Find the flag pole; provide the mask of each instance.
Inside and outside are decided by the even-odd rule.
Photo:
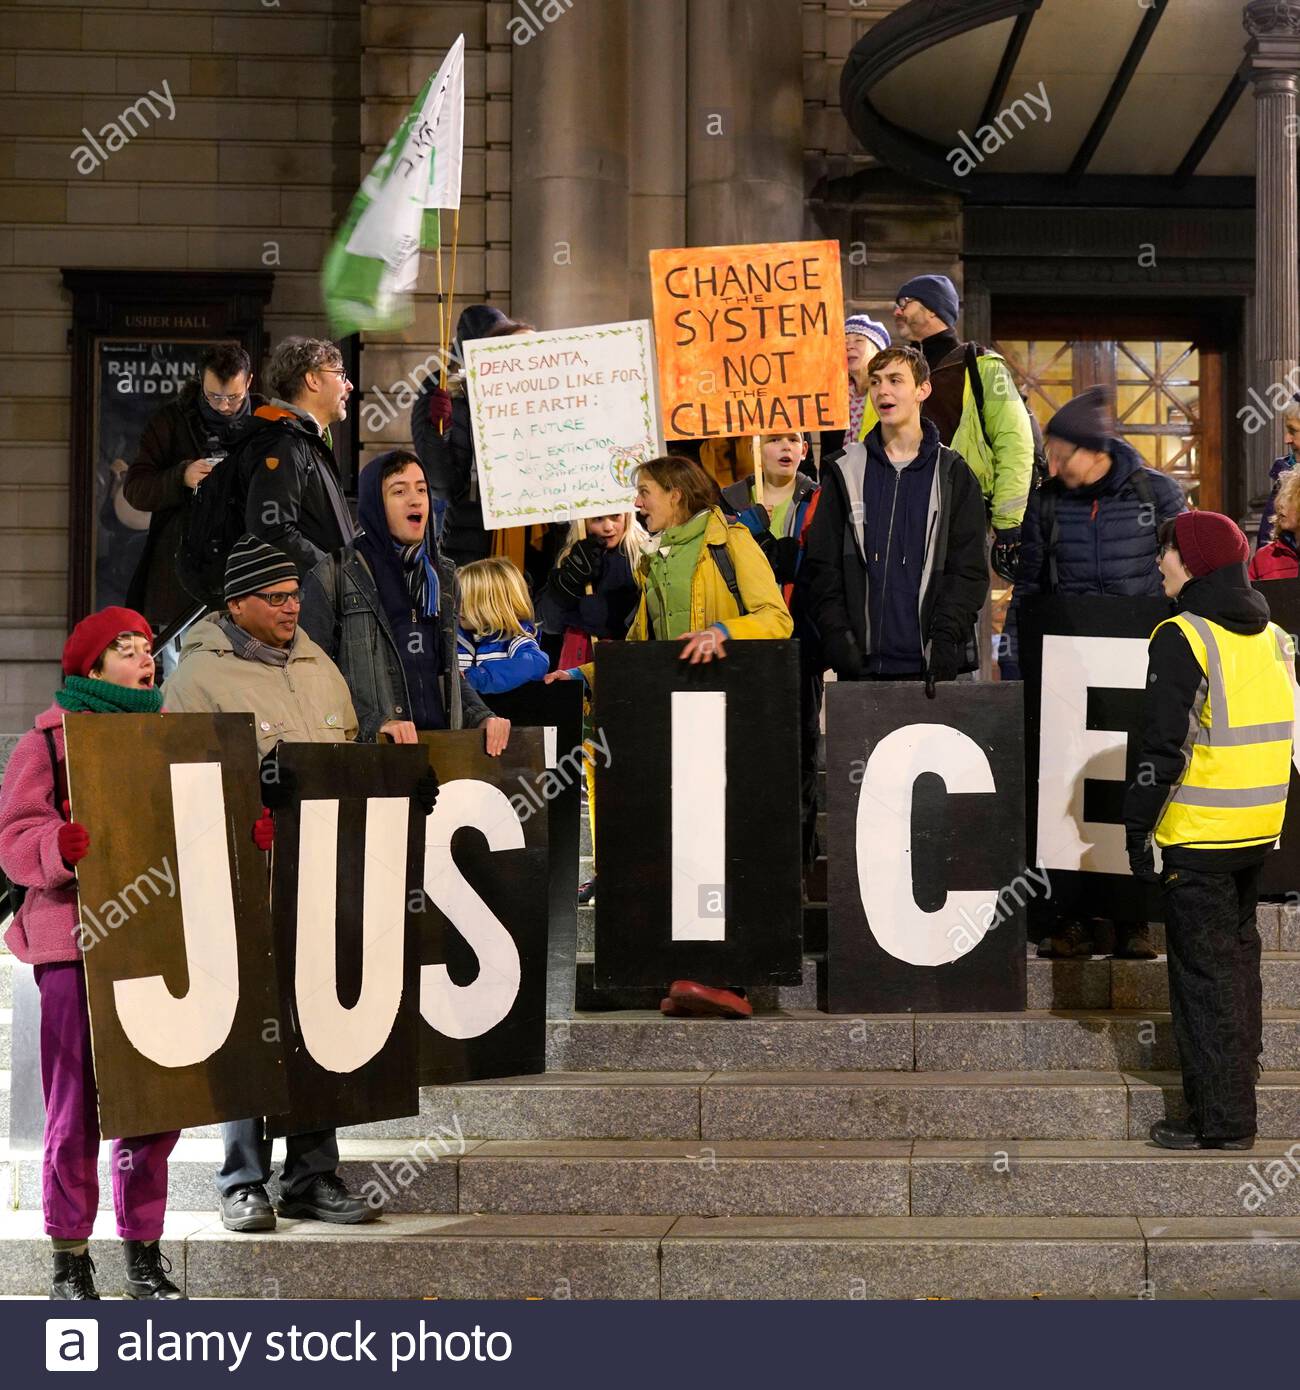
[[[448,336],[444,298],[442,258],[443,253],[442,236],[441,209],[438,209],[438,244],[435,257],[436,267],[436,289],[438,301],[440,366],[439,379],[439,389],[446,391],[447,370]],[[444,430],[444,422],[439,418],[438,430],[440,437]]]
[[[450,282],[448,291],[445,339],[450,339],[453,322],[453,310],[455,294],[457,256],[460,218],[460,209],[458,205],[453,212],[453,235],[450,268]]]

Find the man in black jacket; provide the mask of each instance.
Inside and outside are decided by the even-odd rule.
[[[186,514],[193,493],[266,399],[250,391],[252,376],[249,354],[236,343],[221,343],[207,350],[201,360],[198,380],[186,383],[176,399],[161,407],[149,420],[123,483],[123,493],[130,506],[151,514],[147,541],[127,596],[128,606],[144,614],[157,633],[196,604],[178,578],[175,555],[184,533]]]
[[[821,501],[807,537],[804,566],[811,615],[828,661],[841,679],[948,681],[978,666],[975,627],[989,587],[984,504],[978,483],[960,455],[940,444],[935,425],[921,419],[921,407],[929,392],[929,373],[924,357],[911,348],[891,348],[874,356],[870,365],[868,391],[879,421],[862,444],[852,444],[823,471]]]
[[[245,530],[287,553],[305,575],[326,556],[354,540],[355,527],[345,499],[340,474],[331,445],[330,427],[346,418],[347,404],[352,388],[336,346],[328,341],[293,336],[282,341],[272,354],[268,374],[274,399],[254,412],[250,428],[238,441],[240,475],[245,497]]]

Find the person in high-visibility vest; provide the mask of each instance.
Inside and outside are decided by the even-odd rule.
[[[1124,810],[1128,858],[1135,877],[1157,882],[1152,841],[1163,852],[1160,876],[1165,913],[1171,1013],[1188,1107],[1187,1122],[1161,1119],[1149,1131],[1154,1144],[1171,1149],[1250,1149],[1256,1133],[1256,1082],[1262,1046],[1261,943],[1255,919],[1260,870],[1282,831],[1292,758],[1294,664],[1292,639],[1269,621],[1268,604],[1247,580],[1248,542],[1231,518],[1194,510],[1162,522],[1159,533],[1165,593],[1176,600],[1176,615],[1158,624],[1150,640],[1143,737],[1135,776],[1127,791]]]

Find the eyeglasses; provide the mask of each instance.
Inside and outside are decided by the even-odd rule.
[[[152,645],[151,641],[136,633],[130,632],[119,633],[108,645],[118,654],[125,657],[140,656],[152,656]]]
[[[895,300],[895,307],[899,310],[903,310],[909,305],[916,301],[910,297],[902,297]]]
[[[339,375],[341,378],[341,384],[346,386],[352,383],[345,370],[341,368],[332,368],[321,367],[313,369],[320,372]]]
[[[224,405],[230,405],[238,407],[247,398],[247,392],[231,393],[213,393],[205,390],[204,395],[208,402],[214,407],[218,408]]]
[[[296,607],[300,607],[302,600],[302,590],[298,590],[277,592],[253,591],[245,597],[257,597],[273,608],[278,608],[287,604],[291,604]]]

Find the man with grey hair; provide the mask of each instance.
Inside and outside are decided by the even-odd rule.
[[[356,530],[343,493],[340,472],[331,446],[330,427],[345,419],[352,385],[345,372],[339,350],[332,342],[296,336],[281,340],[271,356],[267,376],[274,399],[255,411],[249,431],[239,443],[245,531],[285,551],[305,574],[328,555],[353,541]]]

